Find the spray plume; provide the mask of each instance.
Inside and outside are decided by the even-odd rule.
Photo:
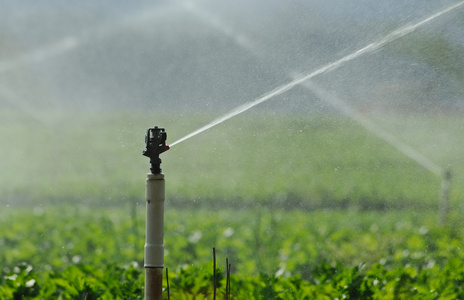
[[[164,8],[156,5],[149,9],[140,11],[129,16],[116,23],[112,22],[105,23],[91,30],[87,30],[79,34],[64,37],[60,39],[37,48],[37,49],[19,55],[9,60],[0,61],[0,73],[2,73],[13,70],[26,65],[42,62],[60,55],[66,54],[81,47],[118,34],[122,29],[145,25],[146,23],[167,15],[173,7],[169,5]]]
[[[376,125],[376,123],[365,117],[334,95],[321,88],[311,81],[308,81],[302,84],[309,89],[318,97],[326,101],[341,112],[358,123],[366,129],[382,139],[402,153],[411,159],[415,161],[420,165],[431,172],[439,176],[440,176],[445,172],[442,168],[434,162],[397,138],[393,135]]]
[[[359,57],[368,53],[371,53],[396,40],[412,32],[418,28],[432,21],[441,16],[459,8],[464,5],[464,1],[461,1],[442,10],[437,12],[418,22],[413,24],[409,24],[399,28],[386,35],[377,41],[370,44],[360,49],[337,60],[327,64],[316,70],[307,74],[303,74],[286,84],[282,85],[263,95],[234,109],[221,117],[214,120],[210,123],[194,131],[171,144],[171,147],[176,145],[209,129],[231,118],[248,110],[253,107],[262,103],[274,97],[284,93],[312,78],[324,73],[330,72],[335,70],[347,63]]]
[[[441,176],[445,171],[437,164],[412,147],[406,144],[396,137],[380,127],[368,118],[360,114],[346,103],[326,90],[309,80],[307,80],[301,85],[342,113],[358,123],[368,131],[374,134],[423,167],[436,175]],[[201,20],[224,35],[233,40],[236,44],[261,59],[262,50],[260,46],[254,41],[225,23],[221,20],[194,5],[192,1],[187,1],[182,4],[186,10],[195,15]]]

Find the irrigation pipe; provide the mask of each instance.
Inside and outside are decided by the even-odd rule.
[[[146,181],[146,242],[144,248],[145,287],[145,300],[162,300],[162,282],[164,263],[164,244],[163,240],[164,230],[164,212],[165,190],[165,182],[163,174],[154,174],[148,173]]]
[[[163,128],[159,128],[157,126],[148,129],[145,137],[146,147],[142,154],[150,158],[150,173],[147,174],[146,185],[146,242],[144,248],[145,286],[145,300],[162,300],[162,280],[164,264],[164,244],[163,240],[164,232],[164,213],[165,191],[165,184],[164,173],[162,175],[160,154],[168,150],[169,146],[166,144],[167,134]]]

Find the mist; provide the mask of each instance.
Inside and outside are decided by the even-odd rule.
[[[136,146],[143,146],[143,124],[131,122],[125,115],[119,124],[117,115],[131,111],[143,117],[147,128],[161,118],[164,128],[177,124],[169,134],[172,142],[229,112],[324,66],[337,61],[378,40],[396,29],[419,22],[424,18],[452,5],[452,0],[424,4],[420,1],[384,2],[365,1],[352,3],[342,1],[320,2],[295,1],[289,2],[271,1],[264,7],[256,2],[216,3],[212,1],[139,2],[135,5],[122,2],[88,2],[69,4],[53,1],[15,3],[7,1],[2,3],[0,70],[0,103],[3,113],[3,140],[18,139],[8,136],[16,129],[32,135],[24,139],[34,141],[35,157],[33,163],[21,158],[10,160],[3,172],[5,197],[12,198],[11,191],[22,194],[22,187],[8,181],[20,181],[19,170],[60,174],[74,160],[59,159],[46,166],[42,162],[55,151],[60,152],[60,140],[71,140],[79,132],[92,138],[82,138],[90,144],[71,147],[69,154],[79,158],[84,150],[87,157],[106,148],[119,149],[129,145],[132,152],[124,152],[124,159],[138,164],[137,172],[144,171]],[[463,107],[463,61],[464,45],[461,38],[464,26],[458,18],[461,8],[457,8],[374,51],[361,55],[330,72],[323,72],[311,79],[321,92],[335,97],[356,114],[360,114],[412,149],[432,164],[436,174],[450,167],[459,169],[459,164],[443,153],[460,153],[452,145],[460,138],[451,134],[461,128],[436,127],[433,121],[448,115],[461,116]],[[286,115],[302,117],[312,115],[332,116],[343,115],[343,110],[306,86],[302,85],[281,93],[250,109],[243,116],[243,123],[256,114],[264,116]],[[113,126],[116,136],[100,136],[91,130],[105,118],[111,118],[112,113],[115,120]],[[4,157],[10,157],[20,147],[29,148],[28,144],[3,143],[2,150]],[[410,115],[423,116],[424,120],[405,123]],[[40,132],[55,136],[55,140],[36,136]],[[103,163],[101,169],[115,170],[112,164]],[[88,181],[84,172],[73,180]],[[182,147],[199,147],[194,140]],[[18,116],[12,120],[5,116],[11,114]],[[26,127],[36,128],[35,135]],[[219,133],[218,139],[228,139]],[[436,134],[425,137],[432,130]]]

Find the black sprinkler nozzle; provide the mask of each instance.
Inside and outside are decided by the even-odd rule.
[[[156,126],[153,128],[148,128],[145,139],[146,145],[146,149],[141,153],[145,156],[149,157],[151,165],[150,171],[151,169],[152,174],[161,174],[161,167],[160,169],[161,161],[159,155],[169,149],[169,147],[166,143],[167,135],[164,128],[159,128]]]

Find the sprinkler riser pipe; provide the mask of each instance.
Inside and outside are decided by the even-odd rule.
[[[441,190],[441,195],[439,205],[439,222],[441,226],[446,225],[449,213],[451,208],[450,205],[450,192],[452,181],[452,173],[449,169],[444,172],[442,181]]]
[[[145,292],[144,299],[147,300],[162,300],[162,286],[163,268],[145,268]]]
[[[164,212],[165,190],[165,182],[163,174],[147,174],[146,185],[146,242],[144,248],[144,268],[164,268],[164,245],[163,240],[164,224]]]

